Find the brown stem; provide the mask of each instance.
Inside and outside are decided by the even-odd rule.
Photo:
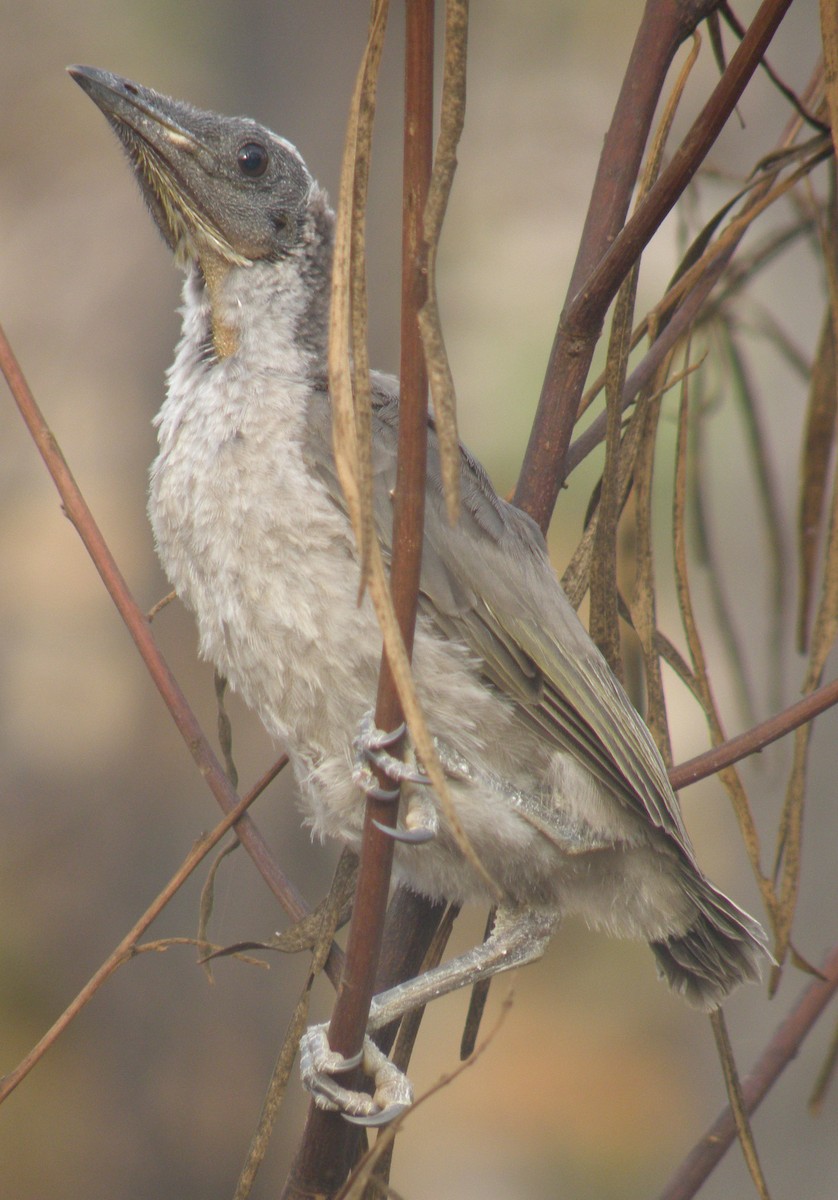
[[[568,289],[568,302],[579,291],[623,226],[640,168],[643,153],[665,79],[677,49],[704,19],[718,7],[719,0],[700,0],[687,4],[672,0],[647,0],[609,128],[605,136],[578,252]]]
[[[802,725],[812,720],[821,713],[838,703],[838,679],[823,686],[787,708],[753,727],[749,730],[674,768],[669,774],[673,788],[677,790],[716,773],[770,744]]]
[[[432,162],[432,139],[434,0],[406,0],[406,35],[403,206],[400,407],[397,479],[394,502],[391,586],[395,611],[408,654],[413,644],[423,532],[427,423],[427,378],[417,316],[426,299],[426,251],[422,223]],[[345,968],[329,1027],[330,1048],[349,1058],[361,1048],[374,989],[384,927],[394,844],[373,822],[395,826],[399,804],[367,798],[355,907],[348,939]],[[311,1103],[301,1144],[282,1195],[286,1199],[332,1195],[341,1185],[354,1158],[359,1132],[336,1114],[322,1112]],[[389,731],[397,727],[404,718],[387,658],[382,656],[375,716],[376,727]],[[358,1087],[362,1081],[358,1072],[341,1078],[345,1086]],[[381,787],[392,788],[392,783],[382,777]]]
[[[407,0],[404,149],[399,451],[394,505],[391,585],[395,610],[408,654],[413,645],[423,533],[427,414],[427,377],[416,315],[426,299],[425,245],[422,224],[432,157],[433,51],[433,0]],[[399,805],[370,797],[367,802],[355,911],[349,935],[345,969],[329,1030],[331,1048],[349,1057],[360,1049],[366,1026],[381,944],[394,845],[393,839],[374,826],[375,821],[394,827]],[[386,655],[382,657],[375,718],[378,729],[394,730],[404,718]],[[385,777],[381,779],[382,788],[392,787]]]

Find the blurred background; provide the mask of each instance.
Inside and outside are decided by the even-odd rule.
[[[141,605],[148,608],[169,589],[156,563],[145,516],[146,474],[155,446],[151,427],[178,332],[179,279],[103,117],[63,72],[74,61],[110,69],[205,108],[254,116],[297,144],[317,178],[335,195],[348,103],[365,36],[367,1],[96,0],[0,2],[0,318],[65,455]],[[0,1072],[11,1069],[64,1008],[167,880],[217,812],[68,520],[6,392],[0,401],[0,904]],[[495,984],[486,1028],[512,985],[515,1005],[479,1062],[412,1117],[398,1145],[393,1183],[404,1196],[440,1200],[594,1200],[654,1195],[721,1106],[725,1097],[708,1024],[658,985],[647,947],[617,943],[568,923],[543,963]],[[505,492],[516,479],[605,132],[642,6],[639,0],[496,0],[473,7],[468,112],[440,265],[443,314],[459,394],[462,435]],[[223,960],[210,985],[187,947],[123,966],[0,1111],[0,1190],[16,1200],[231,1196],[306,962],[272,957],[268,971]],[[793,610],[782,613],[780,652],[770,647],[771,595],[754,485],[740,474],[742,428],[720,387],[706,452],[713,464],[710,525],[731,596],[754,713],[744,710],[706,608],[700,612],[722,707],[732,733],[796,698],[805,665],[793,652]],[[398,237],[401,140],[401,6],[394,3],[380,87],[369,225],[372,362],[391,371],[398,365]],[[819,1120],[806,1115],[806,1098],[829,1041],[825,1020],[755,1119],[756,1137],[773,1194],[824,1200],[837,1194],[834,1095]],[[795,945],[815,963],[835,937],[835,718],[831,713],[815,731],[803,878]],[[765,432],[789,547],[792,541],[805,388],[768,347],[754,368],[771,389]],[[713,782],[684,792],[686,818],[711,877],[759,915],[759,900],[723,789]],[[282,780],[255,807],[258,823],[311,903],[326,891],[337,849],[311,845]],[[242,851],[220,869],[212,934],[217,943],[267,937],[285,921]],[[789,336],[810,357],[823,313],[823,276],[815,256],[798,255],[760,280],[761,302],[782,301]],[[742,171],[771,147],[786,117],[782,101],[762,77],[750,89],[712,159],[718,171]],[[790,967],[772,1003],[758,987],[737,995],[727,1011],[739,1066],[746,1072],[806,979]],[[174,604],[158,617],[154,631],[207,731],[215,730],[212,672],[197,660],[192,621]],[[455,1065],[466,998],[453,996],[428,1014],[411,1071],[419,1093]],[[817,4],[798,0],[770,53],[791,85],[802,88],[818,52]],[[769,861],[791,748],[780,744],[744,767]],[[295,1084],[253,1195],[276,1196],[306,1110]],[[578,536],[597,463],[578,472],[559,505],[551,546],[561,572]],[[231,700],[239,778],[246,789],[278,754],[255,720]],[[655,300],[675,266],[680,222],[671,220],[645,262],[640,305]],[[149,938],[195,934],[201,870],[148,933]],[[705,727],[677,687],[671,693],[677,761],[706,748]],[[701,1194],[711,1200],[751,1194],[740,1153],[734,1147]],[[715,73],[706,47],[686,101],[694,113]],[[455,949],[481,935],[484,913],[463,917]],[[332,991],[319,983],[313,1011],[328,1015]],[[690,202],[713,212],[710,185]],[[678,641],[675,608],[661,621]]]

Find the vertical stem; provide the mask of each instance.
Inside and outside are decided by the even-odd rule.
[[[427,435],[427,378],[417,316],[426,296],[426,255],[422,224],[432,160],[433,49],[433,0],[406,0],[406,44],[403,196],[401,343],[401,401],[391,580],[395,610],[408,653],[412,650],[421,562]],[[380,952],[394,845],[372,822],[395,826],[398,805],[370,797],[367,802],[357,897],[347,948],[346,967],[329,1031],[331,1048],[351,1057],[360,1049],[373,991],[376,967]],[[376,726],[391,731],[402,721],[401,708],[385,654],[382,659],[376,708]],[[382,779],[385,788],[393,784]]]
[[[426,297],[426,254],[422,222],[432,164],[434,0],[406,0],[406,39],[404,131],[400,425],[394,517],[391,585],[395,609],[407,651],[412,652],[422,548],[427,437],[427,379],[417,317]],[[367,799],[356,902],[348,939],[345,968],[329,1028],[329,1046],[350,1058],[362,1047],[380,954],[395,842],[372,823],[395,825],[398,804]],[[286,1199],[334,1194],[350,1167],[359,1132],[336,1115],[311,1106],[302,1143],[283,1194]],[[375,716],[377,728],[392,730],[402,721],[401,709],[386,656],[382,656]],[[350,1088],[360,1083],[357,1074],[340,1078]],[[393,787],[390,781],[381,780],[383,788]]]

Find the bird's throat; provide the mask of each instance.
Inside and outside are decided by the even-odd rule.
[[[203,248],[200,254],[200,264],[210,303],[213,346],[217,357],[221,359],[231,356],[238,350],[239,340],[237,328],[222,316],[222,307],[221,294],[231,266],[223,257],[211,248]]]

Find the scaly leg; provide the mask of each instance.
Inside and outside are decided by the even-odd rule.
[[[556,911],[500,909],[491,936],[478,947],[374,998],[371,1006],[368,1028],[374,1030],[442,995],[498,973],[536,960],[542,956],[558,923]],[[330,1050],[324,1026],[316,1026],[307,1031],[301,1042],[301,1072],[304,1084],[320,1107],[341,1111],[347,1120],[358,1124],[373,1125],[386,1124],[412,1103],[412,1088],[407,1078],[366,1037],[362,1058],[349,1062]],[[360,1060],[377,1086],[373,1096],[345,1088],[335,1082],[331,1075],[357,1066]]]
[[[486,941],[469,951],[373,998],[368,1026],[372,1030],[382,1027],[410,1010],[420,1007],[441,996],[499,973],[537,960],[543,955],[559,921],[559,915],[553,910],[508,909],[500,908],[492,932]]]

